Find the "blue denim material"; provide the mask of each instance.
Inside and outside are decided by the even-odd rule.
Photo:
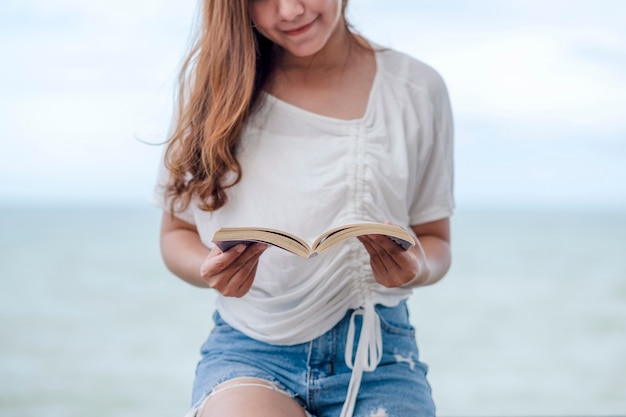
[[[297,401],[314,417],[338,417],[345,399],[352,371],[346,366],[344,354],[351,310],[332,330],[310,342],[289,346],[270,345],[250,338],[226,324],[217,312],[213,315],[215,326],[201,349],[202,357],[197,367],[191,404],[196,408],[216,385],[237,377],[253,377],[273,382]],[[375,372],[364,372],[353,417],[408,417],[435,416],[435,410],[430,387],[426,379],[427,366],[419,361],[414,328],[410,325],[406,302],[394,307],[375,306],[381,321],[383,344],[383,357]],[[360,317],[356,317],[356,334],[360,334]]]

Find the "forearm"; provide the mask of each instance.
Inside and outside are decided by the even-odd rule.
[[[438,236],[427,235],[419,237],[423,254],[416,253],[416,256],[424,256],[426,268],[424,268],[423,272],[416,277],[414,281],[410,282],[407,286],[424,286],[434,284],[443,278],[450,268],[451,262],[451,251],[449,241],[445,240]],[[421,249],[415,247],[410,249],[417,251]]]
[[[165,214],[161,233],[160,244],[162,257],[167,268],[174,274],[183,280],[194,286],[207,288],[208,284],[201,278],[200,271],[201,266],[210,251],[201,241],[197,232],[189,228],[172,227],[170,223],[165,218],[169,214]]]
[[[448,218],[419,225],[411,226],[420,243],[410,249],[415,255],[419,266],[417,274],[413,280],[406,284],[406,286],[421,286],[430,285],[436,283],[446,274],[450,267],[451,261],[450,234],[450,222]]]

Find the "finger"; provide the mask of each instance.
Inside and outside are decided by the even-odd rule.
[[[261,244],[256,244],[247,248],[246,250],[228,270],[227,284],[222,292],[223,295],[239,297],[245,295],[251,287],[255,277],[260,255],[267,249],[267,245]]]
[[[256,272],[259,264],[260,256],[267,247],[266,246],[258,248],[258,254],[250,258],[250,260],[245,264],[242,267],[237,273],[236,277],[231,281],[233,296],[240,297],[244,295],[249,291],[253,284],[256,276]]]
[[[404,284],[414,277],[416,273],[416,264],[412,254],[399,248],[397,244],[384,236],[378,235],[367,235],[360,239],[363,243],[370,256],[370,263],[374,276],[379,283],[388,287],[396,287]]]
[[[395,258],[403,251],[397,249],[400,247],[392,241],[386,237],[378,235],[374,235],[370,237],[371,245],[380,258],[386,262],[391,261],[395,262]]]
[[[238,296],[242,296],[246,294],[251,288],[254,282],[255,277],[259,262],[259,258],[258,257],[251,267],[247,268],[248,270],[246,276],[242,279],[240,284],[237,290]]]
[[[387,257],[384,251],[370,236],[365,236],[362,240],[367,252],[370,256],[370,264],[375,275],[383,276],[388,274],[388,267],[387,263],[384,258]]]
[[[397,246],[394,241],[390,244],[386,241],[390,239],[383,236],[371,236],[371,243],[372,250],[377,255],[371,259],[371,265],[377,279],[380,283],[389,287],[403,285],[407,280],[412,278],[416,272],[416,265],[414,257],[409,252],[402,250],[398,250],[393,246]]]
[[[372,237],[374,241],[375,241],[379,244],[386,249],[386,251],[392,254],[403,252],[406,251],[402,247],[388,236],[380,235],[373,235]]]
[[[241,254],[233,263],[232,267],[237,270],[241,269],[246,265],[257,260],[266,249],[269,245],[261,243],[256,243],[247,247]]]
[[[410,268],[415,262],[415,255],[408,250],[403,249],[402,247],[392,240],[385,236],[378,235],[373,237],[372,241],[378,252],[381,256],[385,255],[388,259],[389,262],[393,262],[400,269]]]
[[[241,268],[241,265],[245,263],[246,258],[242,254],[249,248],[244,244],[239,244],[225,252],[221,252],[218,248],[214,248],[207,257],[201,268],[201,276],[210,287],[215,289],[222,293],[225,292],[229,282],[237,271]]]
[[[206,278],[220,273],[229,267],[246,249],[246,245],[242,243],[237,245],[226,252],[222,252],[219,248],[215,247],[213,248],[203,263],[200,270],[202,278]]]
[[[268,245],[257,243],[252,245],[239,244],[232,249],[218,256],[216,259],[214,267],[212,271],[215,274],[223,273],[227,275],[232,275],[240,269],[254,257],[259,256]]]
[[[363,245],[366,250],[370,256],[370,257],[377,256],[377,255],[376,251],[372,245],[371,239],[367,236],[359,236],[358,239]]]

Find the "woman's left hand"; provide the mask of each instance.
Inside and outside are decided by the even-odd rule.
[[[378,235],[367,235],[359,237],[370,256],[370,262],[376,281],[385,287],[414,286],[430,285],[440,280],[448,271],[451,262],[450,239],[450,222],[448,217],[443,219],[411,226],[412,230],[417,237],[415,245],[406,251],[386,236]]]
[[[375,278],[377,282],[386,287],[398,287],[406,285],[419,285],[425,283],[429,276],[429,271],[425,253],[423,248],[420,242],[416,240],[416,245],[406,250],[384,235],[366,235],[357,237],[362,243],[370,256],[370,264]]]

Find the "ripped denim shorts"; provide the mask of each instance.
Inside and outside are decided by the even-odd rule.
[[[197,367],[192,398],[192,411],[188,415],[192,417],[218,384],[238,378],[249,377],[262,379],[297,401],[311,417],[339,417],[347,393],[352,371],[346,364],[344,356],[351,316],[354,310],[350,310],[342,320],[326,333],[309,342],[288,346],[277,346],[255,340],[232,328],[215,311],[214,318],[215,326],[201,349],[202,356]],[[436,415],[430,387],[426,378],[427,366],[419,361],[414,329],[410,324],[407,306],[405,301],[394,307],[375,306],[376,311],[380,319],[383,346],[382,359],[374,371],[364,372],[352,417],[428,417]],[[360,330],[360,319],[356,317],[357,335]]]

